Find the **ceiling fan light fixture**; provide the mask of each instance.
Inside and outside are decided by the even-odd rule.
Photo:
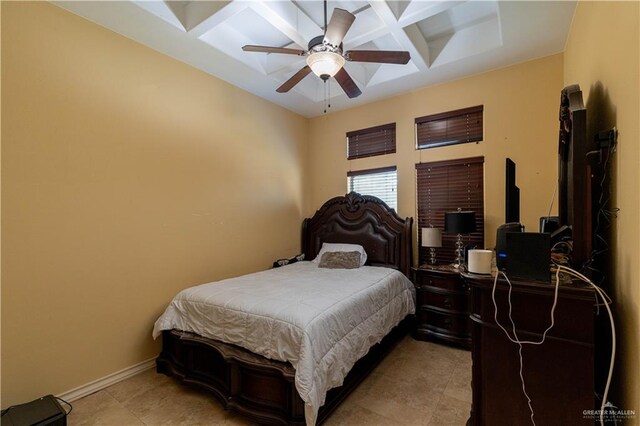
[[[319,77],[325,80],[330,77],[332,77],[345,65],[345,60],[342,55],[329,51],[313,52],[307,57],[306,61],[313,72],[315,74]]]

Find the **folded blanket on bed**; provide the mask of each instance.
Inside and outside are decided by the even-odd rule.
[[[314,426],[319,407],[323,405],[327,390],[342,384],[344,378],[358,359],[363,356],[406,316],[415,312],[413,284],[401,273],[393,269],[367,266],[356,269],[324,269],[311,262],[299,262],[288,266],[185,289],[176,296],[154,326],[153,337],[157,338],[163,330],[175,329],[197,333],[202,336],[237,345],[271,359],[290,362],[296,370],[295,385],[305,405],[306,423]]]

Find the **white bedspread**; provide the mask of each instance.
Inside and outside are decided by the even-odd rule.
[[[371,346],[378,342],[407,315],[415,312],[413,285],[401,272],[387,268],[366,266],[356,269],[324,269],[311,262],[300,262],[287,266],[185,289],[176,296],[154,326],[153,337],[157,338],[163,330],[178,329],[239,346],[271,359],[290,362],[296,370],[295,385],[305,405],[306,423],[314,426],[319,407],[324,404],[326,393],[331,388],[339,386],[356,361],[366,354]]]

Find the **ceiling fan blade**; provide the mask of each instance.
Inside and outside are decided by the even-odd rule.
[[[289,91],[305,77],[311,72],[311,68],[307,65],[301,69],[288,80],[275,90],[279,93],[285,93]]]
[[[306,50],[275,47],[265,46],[250,45],[246,45],[242,47],[242,51],[253,52],[276,53],[297,55],[302,57],[306,52]]]
[[[346,52],[344,56],[347,60],[355,62],[370,62],[379,63],[402,64],[407,64],[410,59],[410,54],[406,51],[388,51],[366,50],[352,50]]]
[[[349,98],[354,98],[358,96],[362,93],[353,80],[344,68],[341,68],[335,75],[334,77],[339,84],[342,88]]]
[[[335,47],[339,47],[346,34],[355,20],[355,16],[349,12],[343,9],[335,8],[326,29],[325,33],[324,42],[330,44]]]

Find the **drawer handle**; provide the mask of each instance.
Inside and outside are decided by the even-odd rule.
[[[452,324],[452,320],[449,318],[445,318],[444,323],[446,328],[450,328]]]
[[[431,285],[433,285],[433,280],[429,280],[429,285],[433,286]]]
[[[444,301],[444,307],[447,308],[451,308],[452,306],[452,302],[450,298],[446,298]]]

